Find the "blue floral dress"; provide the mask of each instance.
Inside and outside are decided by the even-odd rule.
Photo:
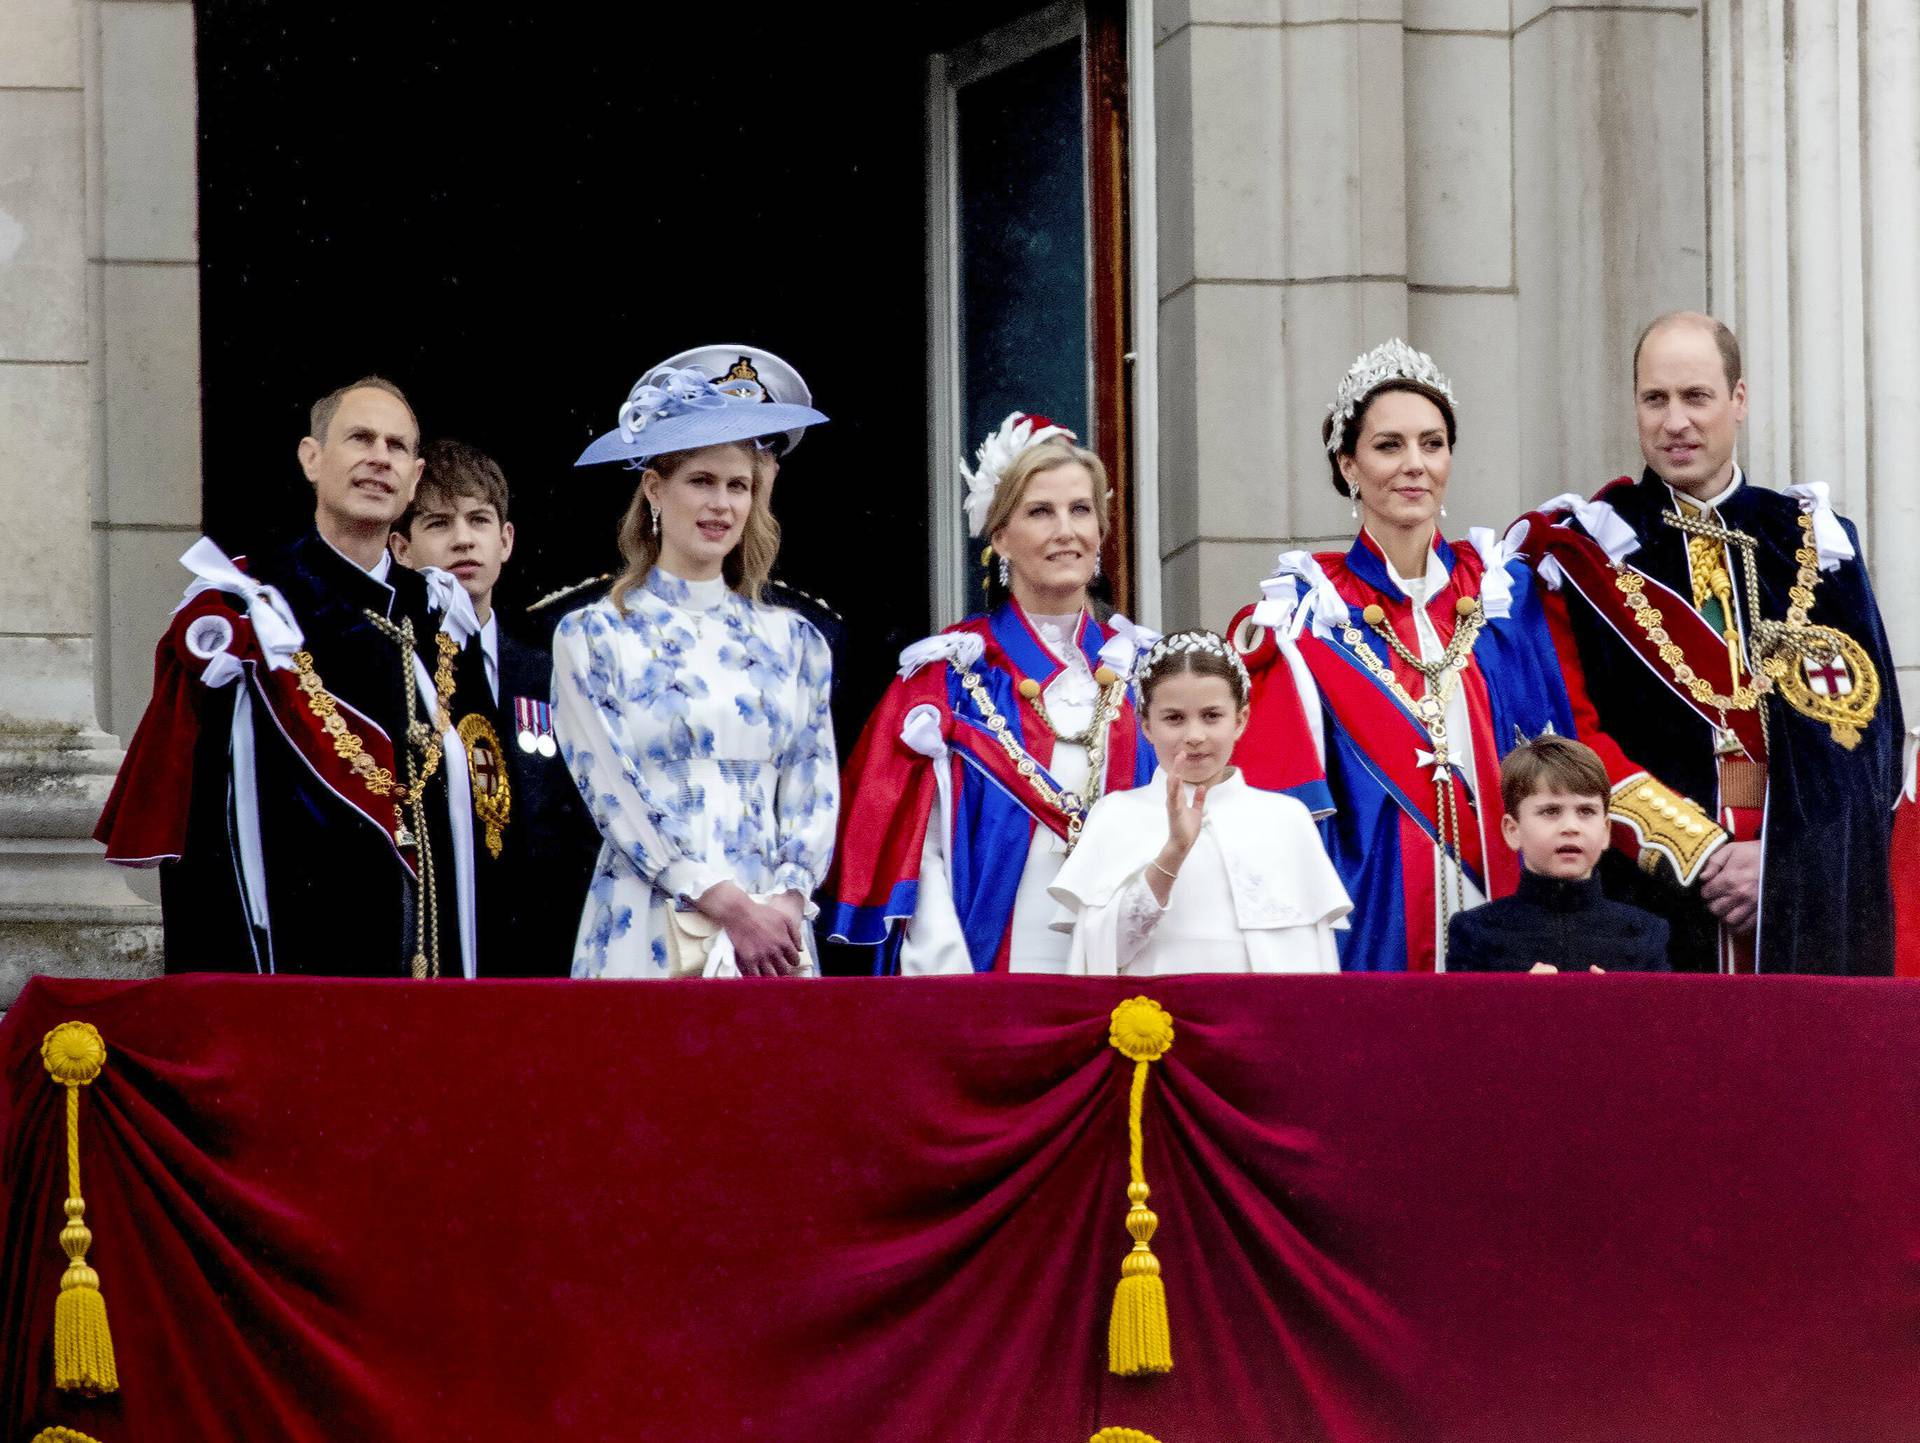
[[[567,615],[556,630],[553,721],[563,757],[604,839],[573,952],[574,977],[669,977],[667,909],[691,902],[722,880],[762,896],[793,890],[809,898],[824,878],[832,854],[838,802],[837,763],[829,713],[830,652],[817,630],[792,611],[747,600],[718,579],[689,583],[656,568],[619,610],[607,599]]]

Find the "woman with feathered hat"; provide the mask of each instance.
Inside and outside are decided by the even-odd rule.
[[[1338,935],[1345,970],[1444,970],[1444,940],[1450,915],[1516,889],[1519,864],[1500,838],[1499,758],[1517,742],[1548,730],[1573,735],[1573,710],[1530,570],[1488,529],[1451,543],[1440,531],[1457,434],[1452,387],[1430,358],[1397,338],[1359,357],[1342,380],[1322,429],[1333,486],[1352,501],[1359,532],[1346,552],[1286,552],[1262,587],[1263,600],[1237,614],[1230,633],[1253,678],[1253,719],[1234,755],[1253,785],[1292,792],[1321,813],[1329,851],[1354,905],[1350,929]]]
[[[631,391],[616,428],[589,445],[577,465],[624,462],[641,477],[618,535],[626,565],[605,598],[566,615],[554,643],[555,736],[603,840],[575,946],[573,975],[598,977],[781,976],[817,971],[807,920],[831,856],[838,796],[836,757],[828,709],[832,665],[826,643],[808,621],[761,598],[779,546],[779,528],[767,505],[773,470],[765,439],[828,419],[810,406],[766,401],[759,382],[670,368],[651,373]]]
[[[1104,628],[1091,613],[1088,599],[1107,525],[1108,484],[1104,465],[1071,432],[1041,416],[1014,413],[982,445],[967,477],[969,534],[987,539],[996,558],[999,604],[903,651],[899,675],[870,720],[846,770],[831,930],[836,940],[876,947],[876,971],[910,974],[1068,969],[1069,936],[1050,928],[1058,906],[1047,893],[1090,806],[1103,793],[1137,786],[1152,776],[1154,757],[1141,736],[1128,681],[1136,656],[1155,639],[1117,616]]]

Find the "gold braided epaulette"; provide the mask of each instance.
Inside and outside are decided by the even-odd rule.
[[[1709,856],[1729,837],[1702,807],[1650,776],[1643,774],[1617,784],[1609,800],[1609,819],[1629,826],[1642,845],[1641,866],[1650,872],[1659,858],[1667,862],[1682,885],[1692,885]]]

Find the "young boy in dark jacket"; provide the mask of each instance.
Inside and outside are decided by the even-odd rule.
[[[1668,923],[1644,910],[1603,897],[1595,867],[1609,840],[1609,781],[1599,755],[1578,741],[1548,734],[1514,748],[1501,764],[1504,840],[1521,855],[1522,873],[1517,893],[1452,916],[1449,928],[1446,968],[1451,971],[1533,972],[1637,970],[1667,972]]]

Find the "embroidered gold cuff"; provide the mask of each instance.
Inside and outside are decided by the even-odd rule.
[[[1650,871],[1653,859],[1665,859],[1683,885],[1692,885],[1710,854],[1729,838],[1701,807],[1645,773],[1616,785],[1609,801],[1609,819],[1629,826],[1642,846],[1641,864]]]

